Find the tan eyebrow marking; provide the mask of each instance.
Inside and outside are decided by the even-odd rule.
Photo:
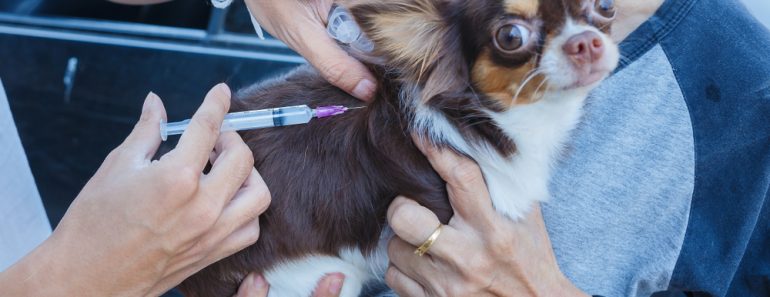
[[[536,16],[538,12],[539,4],[540,0],[504,0],[504,8],[507,13],[518,15],[521,15],[525,17],[531,18]]]

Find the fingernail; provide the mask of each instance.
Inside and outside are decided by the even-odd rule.
[[[354,90],[353,89],[352,95],[360,99],[369,100],[373,98],[376,86],[373,82],[367,79],[364,79],[358,83]]]
[[[146,113],[155,107],[159,98],[154,92],[150,92],[146,97],[146,98],[143,104],[142,111],[144,113]]]
[[[253,275],[254,283],[254,287],[257,289],[264,289],[267,285],[267,283],[263,276],[259,275],[255,275],[254,277]]]
[[[223,83],[218,84],[217,87],[220,90],[229,97],[230,95],[231,97],[231,90],[227,84],[223,82]]]
[[[336,274],[331,274],[332,279],[331,280],[328,288],[330,293],[335,296],[339,295],[341,291],[343,284],[345,276],[343,274],[339,273],[334,273]]]
[[[160,103],[160,99],[155,93],[151,92],[147,96],[143,104],[142,111],[140,116],[140,120],[148,120],[152,119],[157,112]]]

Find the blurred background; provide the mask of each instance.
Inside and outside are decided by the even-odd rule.
[[[163,97],[171,121],[189,117],[209,88],[219,82],[227,82],[234,90],[288,70],[305,61],[272,37],[262,41],[256,37],[244,4],[239,0],[226,10],[215,9],[205,0],[179,0],[152,6],[129,6],[114,4],[104,0],[0,0],[0,77],[5,85],[16,122],[51,223],[56,226],[72,200],[109,151],[120,143],[138,118],[143,100],[150,90]],[[770,0],[743,0],[747,6],[761,21],[770,27]],[[173,139],[160,149],[165,152],[175,144]]]
[[[179,0],[152,6],[128,6],[113,4],[104,0],[0,0],[0,76],[5,86],[15,120],[51,224],[56,226],[70,203],[110,150],[118,145],[129,132],[139,115],[143,99],[150,90],[163,97],[171,121],[184,119],[191,115],[208,89],[219,82],[227,82],[234,90],[286,71],[305,61],[276,39],[259,40],[255,35],[243,2],[238,0],[227,10],[214,9],[206,0]],[[770,0],[743,0],[748,7],[766,26],[770,26]],[[174,138],[160,149],[166,152],[175,145]]]
[[[171,121],[189,118],[200,103],[207,90],[219,82],[226,82],[235,90],[288,70],[305,61],[275,39],[258,40],[242,0],[225,10],[215,9],[206,0],[179,0],[152,6],[129,6],[114,4],[104,0],[0,0],[0,77],[7,93],[15,121],[50,222],[55,228],[72,201],[112,148],[118,146],[132,128],[139,116],[143,100],[149,91],[159,94],[164,101]],[[177,138],[172,138],[160,148],[161,153],[173,148]],[[182,296],[175,292],[168,292],[165,297]]]
[[[227,10],[214,9],[206,0],[179,0],[152,6],[124,6],[100,0],[0,0],[0,77],[5,86],[15,120],[51,224],[56,226],[70,203],[110,150],[120,144],[138,118],[144,98],[150,90],[164,98],[170,121],[188,118],[200,103],[207,90],[219,82],[226,82],[235,90],[292,68],[305,61],[274,39],[258,40],[243,2],[238,0]],[[173,138],[160,149],[166,151],[175,145]]]

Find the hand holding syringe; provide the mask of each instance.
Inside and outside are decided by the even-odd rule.
[[[361,107],[348,108],[343,106],[323,106],[312,109],[306,105],[284,107],[231,113],[226,115],[221,126],[221,131],[238,131],[264,128],[285,126],[303,124],[307,123],[314,118],[323,118],[330,117],[342,114],[349,110],[363,108]],[[161,137],[164,142],[171,135],[181,135],[188,127],[190,120],[186,120],[178,122],[166,123],[162,122],[160,127]]]
[[[324,118],[342,114],[351,109],[357,109],[362,107],[349,108],[342,106],[325,106],[312,109],[305,105],[232,113],[225,117],[221,127],[221,131],[236,131],[301,124],[307,123],[313,118]],[[330,14],[327,30],[331,37],[340,42],[348,45],[353,49],[363,52],[370,52],[373,48],[372,42],[366,38],[347,10],[340,6],[335,6]],[[165,141],[169,135],[181,135],[189,124],[190,120],[180,122],[166,123],[161,123],[161,137]],[[226,7],[232,1],[222,0],[212,1],[218,7]],[[262,31],[252,15],[252,20],[258,32]]]

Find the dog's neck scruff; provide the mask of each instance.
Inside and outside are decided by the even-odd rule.
[[[580,118],[583,104],[589,92],[615,69],[619,60],[619,51],[608,35],[611,23],[616,13],[612,0],[485,0],[463,1],[435,0],[397,0],[393,1],[352,0],[343,2],[375,46],[373,53],[350,52],[354,56],[384,70],[389,80],[400,82],[399,106],[410,120],[410,131],[439,147],[453,150],[474,159],[482,168],[493,202],[499,211],[515,219],[525,214],[535,201],[543,201],[548,198],[547,186],[550,170],[569,134]]]

